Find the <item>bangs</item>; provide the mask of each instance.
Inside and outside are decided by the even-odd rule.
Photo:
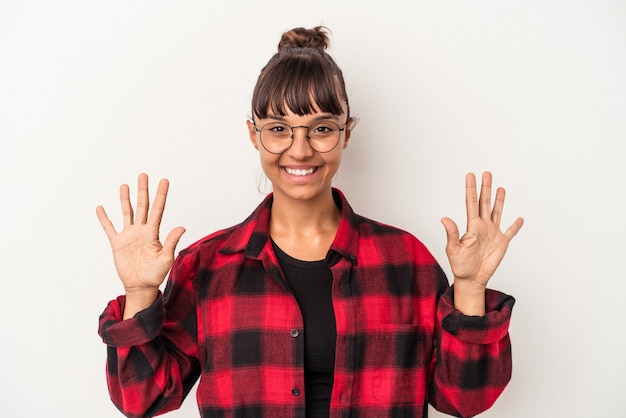
[[[285,117],[287,110],[300,116],[310,114],[318,111],[338,116],[344,112],[341,104],[347,103],[347,99],[344,95],[343,80],[340,70],[332,66],[319,54],[295,54],[279,56],[269,62],[259,79],[253,95],[252,106],[253,114],[262,119],[267,117],[268,112]]]

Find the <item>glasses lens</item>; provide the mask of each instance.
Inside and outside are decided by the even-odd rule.
[[[264,147],[271,153],[282,153],[291,146],[292,138],[292,130],[288,125],[280,123],[269,123],[261,128],[261,141]]]
[[[335,148],[340,138],[340,128],[336,123],[329,121],[323,121],[315,124],[309,127],[309,141],[311,146],[315,151],[323,153],[328,152]]]

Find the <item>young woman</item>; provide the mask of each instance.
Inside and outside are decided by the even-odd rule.
[[[466,175],[467,231],[462,237],[452,219],[442,219],[448,237],[447,252],[455,281],[451,287],[438,264],[422,243],[409,233],[355,214],[342,192],[331,186],[354,126],[340,69],[325,51],[329,40],[323,27],[294,29],[283,34],[278,51],[262,70],[253,94],[249,135],[274,190],[243,223],[207,236],[173,256],[184,228],[174,228],[160,244],[159,229],[169,183],[162,179],[150,211],[147,175],[139,175],[136,214],[130,202],[128,185],[120,187],[124,226],[118,233],[100,206],[96,213],[111,243],[115,264],[126,294],[110,302],[100,319],[100,334],[108,348],[107,376],[112,401],[129,417],[150,416],[178,408],[198,378],[197,400],[202,417],[426,417],[428,404],[455,416],[472,416],[490,407],[508,383],[511,373],[511,353],[508,328],[514,298],[486,288],[509,243],[523,225],[520,217],[504,233],[499,230],[505,190],[498,188],[492,208],[491,174],[484,172],[479,198],[474,174]],[[170,274],[163,296],[159,290],[169,270]]]

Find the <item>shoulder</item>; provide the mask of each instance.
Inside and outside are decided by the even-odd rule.
[[[259,242],[254,238],[260,236],[268,237],[269,220],[272,198],[270,193],[261,203],[244,221],[230,227],[219,230],[198,240],[190,245],[179,253],[178,258],[195,258],[197,261],[201,259],[203,264],[209,265],[220,257],[220,255],[224,256],[236,254],[244,254],[244,251],[251,246],[258,246]]]
[[[412,233],[399,227],[371,219],[357,214],[356,217],[358,225],[359,235],[362,238],[378,240],[398,240],[404,244],[411,245],[421,246],[425,247],[423,243]]]
[[[359,234],[359,249],[370,253],[375,250],[390,257],[395,259],[399,257],[414,261],[423,264],[437,263],[432,254],[425,244],[412,233],[399,227],[388,224],[365,217],[361,215],[357,215]]]
[[[224,244],[241,225],[239,224],[227,228],[216,231],[194,242],[184,249],[179,252],[179,257],[187,257],[203,253],[217,251],[222,248]]]
[[[446,275],[433,255],[425,245],[413,234],[403,229],[358,215],[357,215],[359,230],[357,260],[364,277],[368,278],[372,283],[360,283],[365,287],[383,283],[389,294],[402,295],[412,293],[421,297],[432,297],[443,293],[448,286]],[[372,278],[383,279],[382,283]]]
[[[346,253],[352,254],[357,253],[359,260],[369,260],[375,262],[390,262],[428,264],[436,263],[433,256],[424,244],[413,234],[401,228],[366,217],[355,212],[350,205],[342,191],[335,188],[334,193],[335,199],[342,211],[342,221],[336,242],[340,248],[346,249]]]
[[[390,235],[403,236],[408,235],[408,236],[416,239],[411,233],[398,227],[378,221],[372,219],[358,214],[356,214],[356,217],[360,232],[362,232],[379,235]]]
[[[175,260],[170,273],[171,278],[178,282],[195,277],[198,273],[202,271],[206,272],[214,270],[225,264],[224,260],[220,252],[224,247],[226,243],[238,226],[237,225],[228,228],[216,231],[194,242],[179,252]]]

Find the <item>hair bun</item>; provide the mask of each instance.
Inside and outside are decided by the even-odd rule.
[[[318,26],[311,29],[302,28],[302,27],[292,29],[284,33],[283,34],[278,45],[278,50],[279,52],[285,49],[292,48],[310,48],[324,50],[328,47],[329,41],[326,28],[322,26]]]

